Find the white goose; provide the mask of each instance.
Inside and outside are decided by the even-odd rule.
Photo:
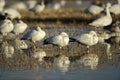
[[[91,5],[88,9],[89,12],[94,15],[99,14],[104,10],[104,8],[96,5]]]
[[[5,19],[5,20],[1,22],[0,27],[0,32],[2,33],[3,37],[3,38],[9,33],[13,30],[14,26],[12,22],[9,20]]]
[[[62,1],[55,2],[53,8],[54,10],[58,10],[64,6],[65,6],[66,2],[65,0],[60,0]]]
[[[5,9],[4,12],[5,14],[6,12],[9,16],[9,17],[11,20],[16,19],[21,19],[21,15],[17,10],[12,8],[7,8],[9,9]]]
[[[44,40],[44,44],[52,44],[56,46],[59,46],[61,48],[68,45],[69,42],[69,38],[67,33],[63,32],[61,32],[60,35],[50,37]]]
[[[98,37],[95,31],[91,31],[88,33],[86,33],[76,36],[70,38],[71,41],[73,42],[77,41],[76,42],[83,44],[87,46],[88,51],[89,53],[89,47],[94,45],[98,43]]]
[[[36,13],[41,13],[45,8],[44,0],[42,0],[41,4],[37,4],[32,10]]]
[[[91,23],[89,25],[99,28],[100,27],[102,27],[110,25],[112,23],[112,19],[109,9],[110,5],[111,7],[110,3],[107,3],[106,10],[106,15],[99,18],[95,20]]]
[[[27,0],[26,5],[28,9],[30,9],[35,8],[33,7],[37,4],[37,0]]]
[[[24,32],[27,28],[27,24],[22,21],[23,20],[18,20],[18,22],[14,24],[14,27],[13,32],[17,35],[18,35]]]
[[[0,12],[4,10],[3,9],[5,5],[5,0],[0,0]]]
[[[38,26],[36,30],[31,30],[26,33],[22,38],[24,40],[32,40],[35,44],[36,41],[40,41],[44,38],[46,34],[45,31],[44,31],[39,27]]]
[[[27,6],[26,5],[23,1],[20,1],[15,3],[11,5],[10,4],[10,8],[12,8],[18,10],[27,10]]]
[[[118,4],[115,4],[110,7],[110,12],[116,15],[120,14],[120,0],[116,0],[118,1]]]

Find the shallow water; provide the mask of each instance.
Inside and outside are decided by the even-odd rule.
[[[40,46],[40,50],[41,48],[47,55],[42,64],[37,64],[35,67],[31,68],[24,68],[24,65],[22,63],[17,66],[17,68],[15,67],[18,61],[17,61],[19,57],[23,59],[22,61],[26,62],[23,58],[19,56],[20,54],[15,55],[18,57],[12,58],[16,60],[14,60],[10,59],[11,60],[10,62],[16,62],[12,67],[6,67],[6,65],[1,65],[0,72],[0,80],[38,80],[119,80],[120,78],[119,74],[120,72],[120,54],[119,43],[116,43],[112,42],[110,51],[112,54],[109,59],[109,55],[106,54],[106,47],[105,45],[100,43],[90,48],[90,53],[95,54],[97,55],[99,59],[98,64],[94,67],[96,68],[92,68],[89,66],[86,67],[79,63],[81,56],[86,55],[86,50],[85,46],[81,45],[79,49],[77,46],[77,43],[70,43],[69,46],[69,50],[66,48],[63,49],[61,53],[69,57],[70,61],[70,65],[68,67],[64,67],[60,68],[61,67],[56,67],[54,61],[56,57],[51,57],[52,56],[56,56],[54,55],[60,54],[56,49],[56,48],[50,45],[46,46]],[[73,25],[64,24],[64,26],[64,27],[56,28],[58,27],[50,28],[44,28],[44,29],[47,33],[47,34],[46,38],[50,36],[56,35],[63,31],[67,32],[70,35],[68,36],[72,36],[93,30],[90,28],[80,27],[81,25],[77,25],[80,26],[77,28],[73,27]],[[28,66],[31,65],[33,65],[34,66],[33,62],[28,61]],[[5,63],[9,65],[9,60],[9,58],[7,63]],[[48,58],[46,57],[50,57],[50,58],[50,62]],[[22,65],[23,65],[22,68],[21,65]],[[62,26],[63,26],[63,25],[59,25]],[[68,27],[69,25],[69,29]],[[40,43],[42,43],[41,41]],[[19,51],[18,53],[20,53]],[[24,53],[26,53],[25,51]]]
[[[80,64],[81,59],[82,59],[87,56],[86,47],[84,45],[80,45],[80,49],[77,45],[77,43],[71,43],[69,44],[69,48],[66,47],[60,52],[57,49],[57,48],[50,45],[46,46],[40,45],[40,49],[46,53],[47,55],[48,56],[43,59],[43,62],[39,63],[38,62],[36,59],[28,59],[30,58],[23,53],[29,53],[30,49],[29,49],[26,51],[23,50],[23,51],[16,50],[16,54],[13,56],[14,58],[7,59],[2,61],[0,55],[0,64],[2,63],[6,63],[1,65],[0,66],[0,80],[120,80],[120,47],[119,47],[120,39],[118,39],[119,41],[117,42],[116,43],[116,39],[114,43],[114,38],[110,41],[111,47],[110,51],[112,55],[107,54],[106,51],[106,45],[101,43],[99,43],[96,45],[90,48],[90,54],[92,54],[97,55],[99,60],[96,62],[96,66],[94,63],[87,61],[88,59],[89,61],[88,57],[87,57],[86,62],[86,64],[91,63],[91,65],[87,66],[82,65],[84,64]],[[94,28],[87,25],[83,25],[80,21],[79,24],[72,24],[68,23],[64,24],[64,23],[59,25],[59,21],[58,24],[57,24],[53,22],[35,22],[33,21],[29,22],[26,21],[30,27],[31,28],[32,28],[36,25],[38,25],[44,29],[47,34],[45,38],[49,37],[50,36],[56,35],[63,31],[67,32],[68,33],[70,37],[86,32],[90,31],[91,30],[95,30]],[[57,66],[56,65],[55,61],[59,58],[55,56],[60,54],[61,53],[63,53],[60,55],[64,55],[67,56],[70,60],[70,64],[66,66],[66,65],[61,67]],[[89,1],[76,5],[77,4],[71,2],[70,5],[65,5],[67,6],[62,7],[62,9],[67,8],[72,6],[72,8],[85,9],[91,4]],[[11,43],[11,41],[8,43],[14,46],[14,43]],[[38,42],[38,44],[42,44],[42,40],[41,42]],[[94,62],[94,57],[93,59],[89,58]],[[29,41],[27,42],[27,41],[25,42],[30,43]],[[120,37],[118,36],[117,36],[118,38]]]
[[[26,70],[14,71],[14,70],[12,71],[8,71],[6,70],[2,71],[1,75],[0,73],[0,80],[9,80],[7,79],[12,80],[102,80],[100,79],[105,80],[119,80],[120,78],[119,74],[120,72],[120,68],[118,68],[111,66],[105,66],[101,68],[96,69],[98,70],[92,70],[83,68],[79,69],[81,68],[69,69],[67,72],[63,72],[57,69],[52,69],[52,70],[41,68],[37,71],[33,70]]]

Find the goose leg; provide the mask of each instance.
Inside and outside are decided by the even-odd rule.
[[[33,42],[34,47],[33,45],[34,50],[38,49],[37,48],[37,46],[35,42]]]
[[[78,56],[80,53],[80,49],[81,51],[80,47],[80,43],[79,42],[77,46],[78,48]]]
[[[69,55],[70,51],[69,53],[70,49],[69,51],[69,46],[67,44],[67,55]]]
[[[87,46],[87,53],[91,52],[89,50],[89,46]]]
[[[7,36],[3,35],[3,39],[2,42],[6,41],[6,37]]]

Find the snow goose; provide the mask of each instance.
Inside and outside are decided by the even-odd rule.
[[[5,5],[5,0],[0,0],[0,12],[4,10],[3,9]]]
[[[60,2],[61,6],[63,6],[67,3],[66,2],[65,0],[61,0]]]
[[[118,0],[118,4],[115,4],[110,7],[110,12],[116,15],[120,14],[120,0]]]
[[[20,1],[20,2],[15,3],[10,6],[10,8],[12,8],[18,10],[27,10],[27,7],[25,3]]]
[[[54,10],[59,10],[61,7],[60,3],[58,3],[56,2],[53,7]]]
[[[44,40],[44,44],[52,44],[56,46],[59,46],[60,48],[60,49],[65,46],[67,46],[69,42],[69,38],[67,33],[63,32],[61,32],[60,35],[54,36],[52,36]]]
[[[78,5],[81,5],[82,3],[82,1],[81,0],[77,0],[74,2]]]
[[[7,19],[6,19],[0,23],[0,32],[1,32],[3,36],[3,40],[4,39],[6,35],[12,31],[14,27],[13,23],[9,20]]]
[[[17,23],[14,24],[14,27],[13,32],[17,35],[18,35],[24,32],[27,28],[27,24],[22,21],[23,20],[18,20]]]
[[[70,41],[75,42],[75,41],[82,44],[86,45],[88,50],[87,52],[89,53],[89,47],[94,45],[98,43],[98,37],[95,31],[91,31],[88,33],[86,33],[76,36],[70,38]]]
[[[5,9],[4,12],[5,14],[6,12],[9,16],[9,17],[11,20],[16,19],[21,19],[21,15],[16,9],[8,8],[9,9]]]
[[[104,8],[96,5],[92,5],[86,10],[89,12],[94,15],[99,14],[104,10]]]
[[[26,5],[29,10],[33,8],[34,8],[37,3],[37,0],[28,0],[26,3]]]
[[[23,35],[22,40],[30,40],[35,44],[36,41],[40,41],[44,38],[46,34],[44,30],[42,30],[39,26],[35,29],[37,30],[33,29],[35,30],[31,30],[29,31]]]
[[[36,5],[32,10],[36,13],[41,13],[45,8],[44,0],[42,0],[41,4],[36,4]]]
[[[53,8],[54,10],[58,10],[66,4],[66,1],[64,0],[60,0],[62,1],[55,2]]]
[[[111,24],[112,23],[112,19],[109,9],[110,5],[111,7],[110,3],[107,3],[106,10],[106,15],[99,18],[95,20],[91,23],[88,24],[90,25],[98,28],[107,26]]]

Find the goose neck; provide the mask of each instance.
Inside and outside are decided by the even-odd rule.
[[[118,0],[118,4],[120,4],[120,0]]]
[[[106,10],[107,16],[112,16],[110,14],[109,7],[106,7]]]
[[[41,2],[41,5],[44,5],[44,0]]]

